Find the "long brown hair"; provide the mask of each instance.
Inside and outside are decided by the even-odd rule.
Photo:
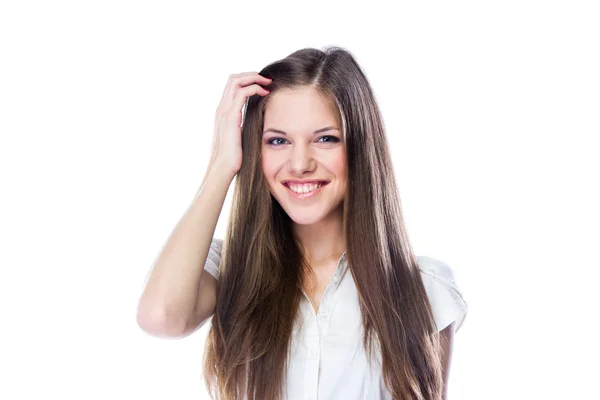
[[[343,219],[347,251],[347,262],[358,291],[364,332],[363,341],[369,360],[373,359],[374,351],[380,351],[384,380],[394,399],[440,400],[443,387],[439,337],[417,263],[404,224],[398,191],[382,118],[371,87],[362,69],[349,51],[336,45],[321,50],[310,48],[301,49],[265,67],[259,74],[274,79],[268,87],[272,94],[283,88],[311,87],[336,104],[346,146],[348,183],[343,205]],[[235,190],[221,257],[216,306],[205,349],[204,368],[205,381],[213,399],[280,399],[284,397],[287,365],[294,323],[298,317],[304,277],[312,271],[303,255],[301,244],[293,234],[292,221],[271,194],[261,168],[261,140],[265,107],[270,98],[253,95],[246,102],[242,133],[243,163],[235,179]]]

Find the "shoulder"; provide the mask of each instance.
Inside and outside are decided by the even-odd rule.
[[[455,280],[453,271],[449,264],[439,259],[426,255],[416,256],[417,262],[420,270],[422,279],[431,305],[438,331],[441,331],[453,322],[455,333],[462,326],[468,310],[467,304]]]
[[[416,257],[419,268],[423,277],[427,279],[434,279],[448,285],[456,285],[452,268],[445,262],[439,259],[426,255],[421,255]]]

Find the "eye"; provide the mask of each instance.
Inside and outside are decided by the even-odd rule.
[[[278,147],[283,144],[285,144],[283,142],[289,142],[285,139],[280,137],[275,137],[266,141],[266,144],[273,146]],[[328,138],[330,140],[322,141],[320,142],[323,143],[336,143],[340,141],[340,139],[335,136],[329,135],[323,135],[325,136],[321,136],[318,140],[320,140],[324,138]],[[282,142],[273,142],[276,141],[279,140],[284,141]]]
[[[318,139],[328,138],[332,139],[324,143],[335,143],[340,141],[337,137],[329,135],[326,135],[321,137]]]
[[[276,140],[280,140],[287,141],[284,138],[276,137],[274,138],[273,138],[267,141],[266,143],[274,146],[278,146],[279,145],[272,142]]]

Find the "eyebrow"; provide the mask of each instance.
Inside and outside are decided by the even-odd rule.
[[[337,128],[332,126],[328,126],[317,130],[313,132],[313,136],[323,132],[331,130],[340,130]],[[268,132],[279,133],[277,134],[287,135],[287,133],[281,130],[276,129],[272,128],[266,129],[268,130],[263,131],[263,135],[267,133]]]

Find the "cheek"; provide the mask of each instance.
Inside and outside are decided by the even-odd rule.
[[[337,157],[332,159],[329,165],[330,170],[337,176],[340,178],[345,178],[347,173],[347,167],[345,154],[342,154]]]
[[[278,174],[278,162],[276,158],[271,155],[263,153],[261,160],[261,164],[262,170],[268,182],[273,181],[276,177],[277,172]]]

